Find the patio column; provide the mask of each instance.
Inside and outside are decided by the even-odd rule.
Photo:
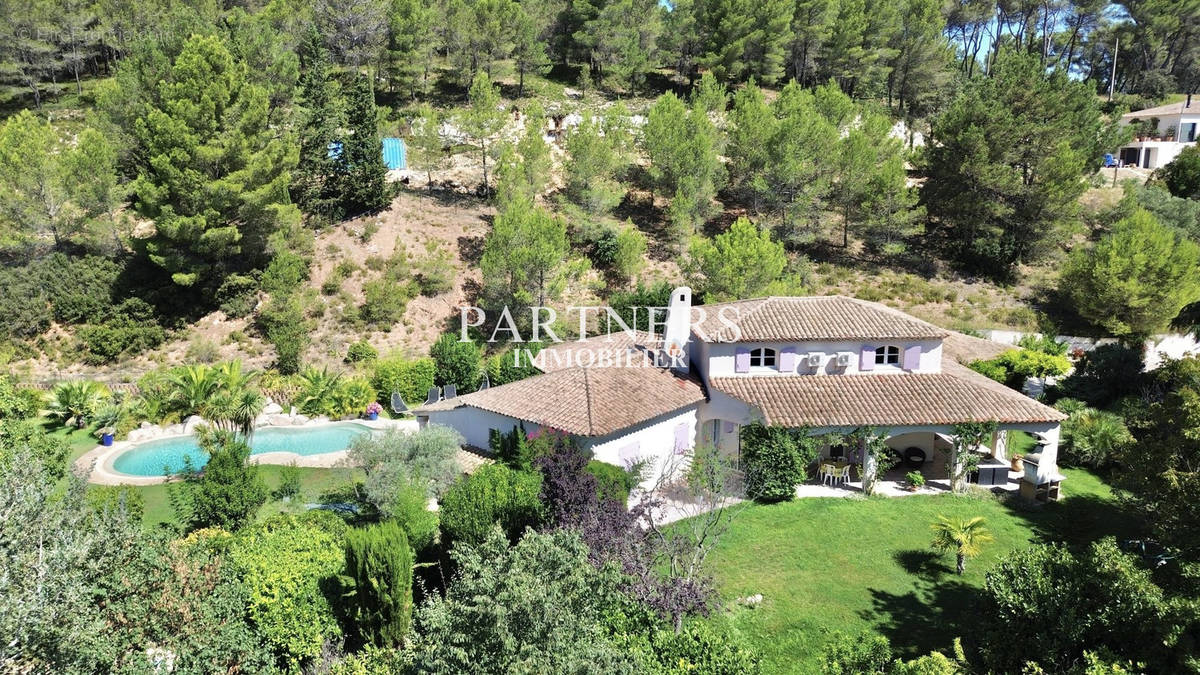
[[[868,494],[872,494],[877,478],[875,474],[877,466],[877,460],[873,453],[868,451],[868,444],[866,438],[859,438],[859,452],[862,458],[860,468],[860,472],[863,482],[863,491]],[[871,484],[867,485],[869,476]]]
[[[1057,458],[1061,427],[1056,423],[1054,426],[1039,434],[1043,442],[1040,451],[1041,458],[1038,468],[1038,484],[1047,483],[1058,475]]]

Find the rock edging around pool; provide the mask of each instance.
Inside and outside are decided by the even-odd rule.
[[[75,470],[85,474],[89,483],[104,485],[153,485],[171,481],[169,476],[138,476],[122,473],[112,468],[116,457],[146,441],[176,437],[191,436],[198,425],[207,423],[198,416],[192,416],[183,422],[164,427],[144,422],[141,427],[130,432],[126,440],[114,442],[113,446],[97,446],[74,461]],[[397,420],[389,419],[367,420],[360,419],[335,421],[325,417],[310,418],[303,415],[263,414],[256,421],[256,428],[280,427],[299,428],[311,428],[349,421],[377,430],[396,429],[415,432],[418,426],[416,420]],[[289,452],[268,452],[251,456],[249,461],[258,464],[295,464],[302,467],[328,468],[339,465],[346,457],[346,450],[305,456]]]

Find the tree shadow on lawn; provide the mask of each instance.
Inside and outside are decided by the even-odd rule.
[[[893,554],[893,559],[909,574],[917,577],[929,583],[936,583],[953,571],[944,561],[945,556],[933,551],[914,549],[903,551],[899,551]]]
[[[898,563],[903,566],[914,563],[920,564],[917,573],[923,575],[916,589],[901,594],[878,589],[869,589],[872,599],[872,609],[859,611],[859,616],[874,626],[875,631],[887,638],[898,656],[911,659],[934,650],[949,654],[955,637],[962,637],[965,643],[970,643],[978,619],[977,608],[982,597],[981,589],[956,579],[933,581],[929,575],[939,578],[949,573],[951,569],[943,563],[918,561],[917,556],[907,556],[911,551],[897,554]]]
[[[1061,542],[1073,549],[1083,548],[1100,539],[1109,536],[1122,540],[1145,536],[1146,528],[1143,519],[1114,499],[1088,495],[1069,496],[1061,502],[1041,503],[1032,503],[1015,495],[1010,495],[1001,500],[1001,504],[1015,517],[1023,521],[1040,542]]]

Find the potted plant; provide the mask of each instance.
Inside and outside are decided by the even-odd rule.
[[[1012,471],[1019,472],[1023,471],[1023,462],[1022,462],[1024,455],[1019,453],[1017,454],[1013,454],[1010,460],[1010,467]]]
[[[377,402],[371,402],[366,408],[365,412],[367,420],[377,420],[379,415],[383,409],[381,405]]]
[[[915,492],[919,489],[924,486],[926,481],[922,473],[916,470],[906,473],[907,489],[911,492]]]
[[[1168,141],[1174,141],[1176,134],[1176,127],[1172,125],[1167,128],[1165,134],[1165,139]]]
[[[112,446],[114,441],[115,429],[116,428],[109,426],[98,428],[95,433],[99,437],[101,446]]]

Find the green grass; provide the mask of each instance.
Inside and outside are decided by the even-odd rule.
[[[41,425],[46,434],[51,437],[60,438],[66,441],[70,447],[70,451],[67,457],[68,470],[80,456],[96,447],[99,443],[98,439],[93,432],[96,426],[90,425],[78,430],[74,425],[64,425],[58,421],[47,418],[41,419]]]
[[[1029,506],[988,496],[945,495],[863,499],[814,498],[773,505],[754,505],[741,513],[708,561],[726,609],[713,619],[742,634],[762,654],[766,673],[818,672],[821,649],[833,630],[855,635],[868,630],[886,636],[898,652],[910,658],[933,649],[948,650],[955,636],[967,636],[977,622],[978,600],[985,573],[1005,553],[1037,541],[1063,541],[1076,547],[1111,533],[1120,537],[1136,532],[1136,521],[1116,507],[1109,487],[1098,477],[1082,470],[1065,470],[1064,500],[1056,504]],[[936,554],[930,550],[930,524],[939,515],[958,517],[983,516],[996,541],[987,545],[979,558],[969,561],[964,577],[953,574],[953,556]],[[735,605],[736,598],[762,593],[764,602],[753,610]]]
[[[353,481],[362,477],[362,470],[347,468],[310,468],[300,467],[299,471],[301,480],[301,492],[287,503],[273,498],[261,507],[257,515],[258,520],[280,513],[297,513],[305,510],[304,503],[343,501],[341,498],[329,498],[328,493],[343,489]],[[169,496],[169,486],[164,484],[133,487],[144,498],[144,527],[151,528],[175,521],[175,515]],[[260,472],[269,489],[273,491],[279,486],[282,467],[275,465],[260,465]]]

